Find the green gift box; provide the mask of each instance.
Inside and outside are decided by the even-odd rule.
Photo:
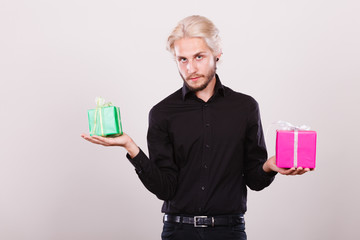
[[[88,110],[88,119],[89,125],[90,135],[107,136],[112,136],[110,137],[118,136],[123,134],[121,120],[120,111],[119,107],[114,106],[110,103],[105,103],[104,99],[100,98],[96,98],[97,105],[96,109],[92,109]]]

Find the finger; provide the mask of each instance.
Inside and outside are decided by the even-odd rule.
[[[296,170],[291,174],[294,175],[301,175],[303,172],[303,168],[301,167],[300,167],[296,168]]]
[[[94,139],[102,143],[102,145],[107,146],[114,146],[115,144],[115,142],[113,138],[109,138],[95,135],[91,137],[95,138]]]
[[[109,138],[101,136],[95,135],[92,136],[92,137],[97,140],[107,144],[111,144],[113,142],[113,138]]]
[[[85,139],[93,137],[88,134],[83,134],[85,133],[81,134],[81,137]]]
[[[300,169],[302,170],[298,172],[298,175],[303,175],[305,173],[310,171],[312,169],[308,168],[303,168],[305,169]]]
[[[102,137],[103,136],[93,135],[92,138],[102,141],[106,142],[108,138]]]
[[[88,140],[92,137],[86,134],[81,134],[81,137],[84,138],[84,139],[90,141]]]
[[[295,175],[302,175],[307,172],[306,171],[306,170],[303,169],[303,170],[297,172]]]
[[[107,146],[109,146],[109,144],[108,143],[103,141],[100,139],[93,136],[86,136],[86,134],[83,138],[88,141],[96,144]]]
[[[83,133],[81,135],[82,138],[90,137],[90,135]]]
[[[282,168],[280,168],[278,172],[284,175],[292,175],[292,174],[295,170],[295,168],[286,169]]]
[[[86,140],[92,143],[103,145],[105,144],[103,142],[91,137],[88,138],[85,138]]]
[[[107,142],[109,138],[97,135],[93,135],[92,138],[105,142]]]
[[[287,170],[286,175],[294,175],[294,172],[297,170],[294,168],[290,168],[292,169]]]

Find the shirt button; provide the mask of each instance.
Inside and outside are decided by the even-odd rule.
[[[204,167],[206,169],[209,167],[205,164]]]
[[[205,144],[206,148],[210,148],[210,145],[206,144],[206,146]]]
[[[201,189],[204,190],[205,190],[205,186],[202,186]]]
[[[209,104],[205,104],[204,107],[207,107],[208,105]]]
[[[207,127],[210,127],[210,124],[208,123],[204,125]]]

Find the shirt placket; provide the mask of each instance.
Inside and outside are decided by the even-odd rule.
[[[209,170],[209,160],[211,156],[212,147],[211,134],[210,110],[209,103],[204,103],[202,107],[203,120],[202,125],[203,123],[203,135],[204,139],[203,146],[203,153],[201,161],[201,164],[200,169],[201,167],[200,176],[200,185],[199,183],[200,191],[199,211],[201,214],[204,210],[206,198],[209,186],[208,180]]]

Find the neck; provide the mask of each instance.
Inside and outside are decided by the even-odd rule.
[[[216,78],[214,74],[214,77],[209,83],[206,88],[200,91],[198,91],[195,93],[197,97],[201,99],[205,102],[206,102],[213,96],[216,82]]]

